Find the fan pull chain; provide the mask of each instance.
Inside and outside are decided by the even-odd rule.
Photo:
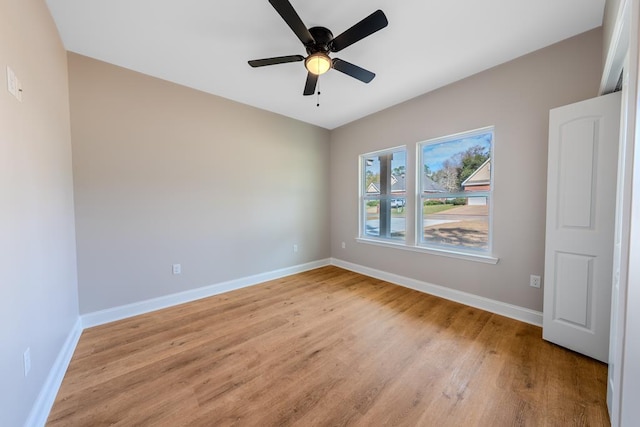
[[[320,106],[319,99],[320,93],[321,95],[320,88],[320,80],[318,77],[317,86],[317,104],[316,106],[318,107]]]

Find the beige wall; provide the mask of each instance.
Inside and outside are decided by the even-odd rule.
[[[75,54],[69,54],[69,69],[77,233],[80,312],[87,313],[326,258],[330,256],[328,207],[329,157],[329,131],[320,128],[170,83]],[[182,264],[182,275],[171,275],[172,263]],[[294,243],[299,246],[298,254],[292,251]]]
[[[529,288],[529,274],[544,274],[544,253],[548,120],[549,109],[596,96],[601,73],[602,31],[597,29],[559,43],[334,130],[331,135],[332,255],[338,259],[535,310],[542,310],[542,289]],[[358,234],[358,154],[400,145],[408,146],[408,176],[414,175],[417,142],[490,125],[495,125],[494,167],[494,216],[493,239],[494,254],[501,259],[496,266],[440,256],[369,245],[353,240]],[[409,193],[416,191],[412,178],[408,186]],[[410,197],[407,208],[411,210],[416,202]],[[340,247],[343,241],[347,244],[346,250]]]
[[[0,371],[0,426],[20,426],[24,424],[70,331],[77,320],[78,314],[70,135],[66,54],[44,0],[0,0]],[[6,65],[15,71],[23,86],[23,102],[18,102],[7,90]],[[26,379],[23,372],[23,353],[28,347],[31,351],[31,371]]]

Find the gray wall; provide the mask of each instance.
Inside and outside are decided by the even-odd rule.
[[[330,257],[329,228],[329,132],[323,129],[81,56],[69,53],[69,70],[77,233],[80,312],[87,313]],[[182,275],[171,275],[172,263],[182,264]],[[299,246],[298,254],[292,251],[294,243]]]
[[[596,29],[546,48],[334,130],[331,135],[332,256],[342,260],[535,310],[542,310],[542,290],[529,287],[529,274],[544,275],[544,251],[548,122],[549,109],[596,96],[601,73],[602,37],[601,29]],[[494,201],[493,244],[494,254],[501,259],[496,266],[440,256],[369,245],[353,241],[358,234],[358,154],[406,144],[408,152],[408,173],[411,178],[415,170],[416,142],[482,127],[495,125],[494,168]],[[412,178],[407,186],[409,194],[416,190]],[[416,202],[411,197],[406,210],[412,210]],[[340,247],[344,240],[346,249]]]
[[[75,242],[66,54],[44,0],[0,0],[0,305],[0,426],[19,426],[24,424],[53,364],[78,317]],[[7,90],[6,75],[7,64],[15,71],[23,86],[23,102],[19,103]],[[31,350],[32,367],[28,378],[23,375],[23,353],[28,346]]]

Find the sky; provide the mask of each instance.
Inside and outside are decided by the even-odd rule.
[[[449,140],[430,144],[428,143],[422,146],[423,163],[429,166],[430,172],[436,172],[441,169],[445,160],[450,159],[459,153],[463,152],[472,147],[478,145],[484,148],[487,152],[491,153],[492,133],[490,132],[468,137],[464,137],[460,139]]]
[[[441,169],[445,160],[450,159],[457,154],[465,151],[470,148],[478,145],[484,148],[487,152],[491,153],[492,131],[458,139],[437,140],[433,143],[426,143],[422,146],[423,162],[429,166],[430,170],[434,173]],[[406,152],[403,150],[393,152],[392,169],[401,165],[406,167]],[[366,169],[375,174],[379,173],[380,167],[379,156],[373,155],[367,159]]]

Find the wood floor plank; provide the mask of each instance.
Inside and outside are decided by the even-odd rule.
[[[80,340],[48,420],[47,426],[287,426],[360,426],[383,425],[406,426],[609,426],[605,402],[607,366],[542,340],[540,328],[330,266],[86,330]]]

